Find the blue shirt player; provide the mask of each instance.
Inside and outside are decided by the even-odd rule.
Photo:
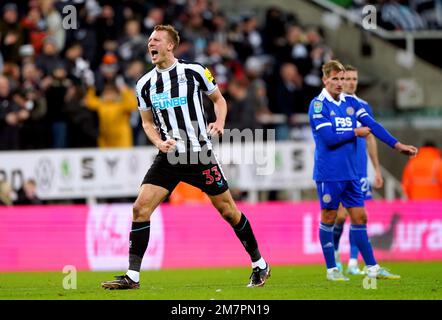
[[[358,146],[357,137],[365,137],[371,132],[379,139],[391,147],[407,155],[413,156],[417,154],[417,147],[402,144],[371,117],[356,98],[342,94],[345,72],[345,68],[339,61],[331,60],[322,67],[324,88],[320,94],[311,101],[309,108],[309,118],[316,146],[313,178],[316,182],[321,209],[321,222],[319,228],[319,237],[327,268],[327,279],[333,281],[344,281],[348,280],[336,266],[334,251],[333,229],[340,202],[348,210],[351,220],[350,231],[367,267],[367,277],[376,278],[381,270],[375,259],[371,245],[368,238],[366,225],[367,217],[364,206],[364,196],[361,190],[360,176],[358,172],[357,158]],[[357,120],[361,123],[362,127],[357,127]]]
[[[357,137],[357,158],[358,173],[360,177],[361,187],[365,200],[372,200],[372,189],[368,177],[368,163],[367,150],[375,170],[375,175],[372,187],[379,188],[383,187],[383,179],[379,162],[377,144],[376,140],[373,134],[369,134],[365,137]],[[364,100],[356,96],[358,81],[358,70],[354,67],[350,65],[345,65],[345,78],[343,86],[343,92],[357,99],[370,116],[374,119],[371,106]],[[346,209],[341,205],[338,210],[333,232],[334,237],[335,257],[337,266],[342,272],[343,269],[340,257],[339,246],[340,240],[348,213]],[[354,275],[362,275],[365,273],[358,268],[358,250],[354,240],[351,236],[350,238],[350,258],[348,262],[347,274]],[[399,279],[400,276],[385,271],[377,277],[392,279]],[[358,120],[357,125],[358,127],[362,126]]]

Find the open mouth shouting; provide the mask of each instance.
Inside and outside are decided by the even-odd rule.
[[[153,48],[150,52],[152,59],[153,60],[155,60],[158,56],[158,51],[154,49]]]

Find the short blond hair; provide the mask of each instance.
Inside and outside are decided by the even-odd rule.
[[[357,68],[352,65],[348,64],[344,66],[346,71],[356,71],[356,72],[358,71]]]
[[[169,25],[157,25],[154,27],[154,31],[166,31],[174,44],[174,49],[175,49],[179,46],[180,40],[179,34],[178,32],[173,26]]]
[[[337,60],[330,60],[329,62],[325,63],[322,67],[322,71],[324,76],[327,78],[329,77],[332,71],[334,71],[341,72],[341,71],[345,72],[346,70],[342,63]]]

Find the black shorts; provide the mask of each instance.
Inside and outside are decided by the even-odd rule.
[[[167,153],[159,152],[150,168],[144,178],[142,184],[151,184],[163,187],[171,193],[179,182],[185,182],[200,189],[207,194],[212,196],[220,194],[228,190],[228,184],[220,166],[212,151],[208,153],[208,161],[193,161],[194,164],[185,164],[179,163],[175,164],[171,164],[167,157]]]

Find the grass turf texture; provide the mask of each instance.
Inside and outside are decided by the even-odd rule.
[[[393,272],[402,275],[402,280],[377,280],[377,289],[363,289],[363,276],[350,276],[350,282],[331,282],[326,280],[324,265],[292,266],[273,266],[271,277],[263,288],[246,288],[251,269],[247,268],[198,269],[147,271],[141,272],[141,288],[137,290],[105,290],[100,287],[100,282],[113,279],[114,275],[123,274],[116,272],[77,272],[77,289],[65,290],[62,285],[65,276],[62,272],[24,273],[0,273],[0,299],[50,299],[100,300],[104,299],[183,300],[282,300],[305,299],[362,299],[366,300],[379,299],[442,299],[442,262],[433,262],[429,263],[388,263],[382,264]]]

